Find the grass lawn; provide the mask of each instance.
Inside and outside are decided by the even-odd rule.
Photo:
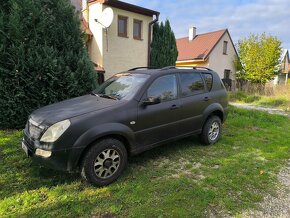
[[[257,111],[248,111],[231,107],[228,119],[224,126],[223,136],[219,142],[212,146],[201,146],[196,137],[192,137],[148,151],[137,156],[130,158],[128,168],[118,181],[107,187],[95,188],[83,182],[77,173],[73,174],[59,172],[41,167],[26,157],[20,147],[20,140],[23,134],[19,131],[0,131],[0,217],[115,217],[186,217],[221,216],[226,213],[236,216],[245,209],[255,207],[255,203],[261,201],[265,193],[275,193],[277,186],[276,174],[290,157],[290,139],[289,135],[290,123],[288,118],[277,115],[271,115]]]

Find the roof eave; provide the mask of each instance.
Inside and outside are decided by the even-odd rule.
[[[151,16],[152,17],[154,15],[159,16],[160,12],[149,9],[135,5],[120,1],[114,0],[88,0],[89,5],[90,4],[99,3],[106,5],[124,10],[129,11],[147,16]]]

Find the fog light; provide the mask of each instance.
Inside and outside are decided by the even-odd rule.
[[[53,152],[40,149],[36,149],[35,155],[36,153],[37,156],[41,156],[47,158],[51,156],[52,153]]]

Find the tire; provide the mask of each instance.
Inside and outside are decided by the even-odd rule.
[[[85,155],[82,162],[81,167],[81,175],[86,181],[94,186],[98,187],[107,185],[115,181],[122,173],[126,166],[127,162],[127,152],[125,147],[121,141],[112,138],[108,138],[100,141],[91,147]]]
[[[200,135],[201,142],[206,145],[208,145],[216,143],[219,139],[221,135],[221,129],[222,131],[221,124],[221,119],[217,116],[212,116],[208,118],[203,127],[202,132]]]

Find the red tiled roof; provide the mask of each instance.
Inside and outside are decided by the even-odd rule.
[[[205,60],[208,56],[212,50],[219,41],[223,35],[227,32],[227,28],[222,30],[217,31],[196,35],[195,38],[191,41],[189,41],[188,37],[177,39],[176,41],[178,52],[178,56],[177,61],[184,60]]]

